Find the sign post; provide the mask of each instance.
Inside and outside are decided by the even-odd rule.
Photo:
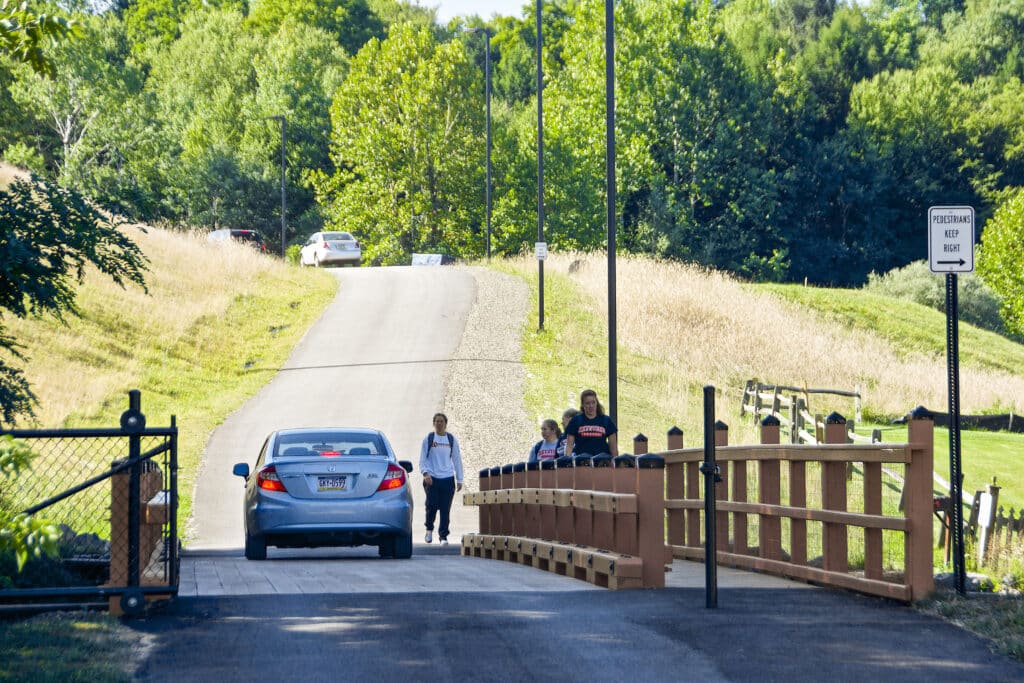
[[[950,524],[952,528],[954,574],[957,593],[962,595],[966,593],[965,555],[964,551],[959,392],[958,313],[958,292],[957,273],[974,271],[974,208],[965,206],[936,206],[930,208],[928,214],[929,266],[932,272],[946,275],[947,356],[949,399],[950,490]]]

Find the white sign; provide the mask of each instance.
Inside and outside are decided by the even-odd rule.
[[[542,261],[546,259],[548,253],[547,244],[546,242],[535,242],[535,251],[536,259]]]
[[[949,273],[974,272],[974,208],[967,206],[936,206],[928,209],[928,245],[930,270],[934,273]]]
[[[442,254],[425,254],[413,253],[411,265],[416,266],[438,266],[442,265]]]

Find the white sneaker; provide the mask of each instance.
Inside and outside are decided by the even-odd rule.
[[[424,539],[427,544],[432,543],[433,537],[432,530],[427,530],[425,535],[425,539]]]
[[[447,546],[449,543],[447,538],[444,538],[440,540],[440,544],[443,546]]]

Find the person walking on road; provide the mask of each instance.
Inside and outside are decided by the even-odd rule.
[[[423,477],[423,483],[426,494],[426,526],[425,543],[432,543],[435,518],[440,512],[440,521],[438,536],[442,545],[448,545],[450,513],[455,493],[462,490],[463,482],[463,470],[460,447],[456,438],[452,434],[447,432],[447,417],[442,413],[436,413],[433,417],[434,431],[425,437],[422,444],[419,467]]]
[[[565,455],[610,455],[615,458],[618,454],[617,439],[617,428],[613,421],[605,414],[594,390],[588,389],[581,392],[581,413],[571,419],[565,431],[567,437]]]

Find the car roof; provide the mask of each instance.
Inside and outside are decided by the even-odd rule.
[[[274,432],[273,436],[299,435],[307,433],[317,433],[332,432],[371,436],[382,436],[382,432],[378,429],[364,428],[355,428],[334,426],[332,427],[310,427],[281,429]]]

